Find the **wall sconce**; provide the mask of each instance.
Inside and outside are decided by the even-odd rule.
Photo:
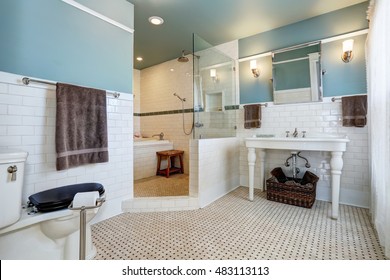
[[[250,68],[254,77],[257,78],[259,77],[260,73],[257,67],[257,63],[256,60],[251,60],[250,63]]]
[[[213,82],[217,82],[218,81],[217,72],[216,74],[216,69],[210,69],[210,76],[213,81]]]
[[[343,53],[341,57],[342,61],[346,63],[350,62],[351,61],[353,57],[353,52],[352,54],[354,41],[353,39],[348,39],[350,40],[345,40],[343,43]]]

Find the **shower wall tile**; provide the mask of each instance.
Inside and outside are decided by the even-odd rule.
[[[244,111],[241,107],[239,111],[239,120],[237,134],[240,140],[240,185],[248,186],[248,175],[247,152],[244,139],[257,134],[273,134],[284,137],[286,131],[292,132],[296,127],[299,132],[307,131],[307,134],[313,133],[336,134],[347,135],[350,141],[347,145],[347,150],[343,156],[344,163],[343,172],[341,179],[341,192],[340,199],[341,203],[368,207],[370,199],[368,151],[368,128],[342,127],[341,101],[331,102],[330,98],[326,98],[323,102],[307,104],[273,105],[272,103],[267,107],[262,107],[262,126],[258,129],[244,129]],[[300,154],[309,159],[311,166],[310,170],[319,176],[320,180],[317,185],[317,199],[331,201],[330,175],[330,154],[327,152],[307,152],[305,151]],[[291,169],[284,166],[284,162],[291,154],[287,151],[282,151],[268,150],[267,155],[266,166],[265,170],[267,179],[269,172],[275,167],[282,166],[286,173],[291,173]],[[298,166],[301,171],[300,176],[304,173],[306,169],[303,160],[298,160]],[[258,172],[255,172],[255,186],[260,186]],[[255,168],[259,169],[258,160]]]
[[[141,94],[140,103],[141,113],[146,113],[150,112],[176,110],[182,109],[182,103],[178,98],[172,95],[175,93],[181,97],[186,98],[186,102],[184,102],[184,108],[189,109],[193,108],[192,99],[192,61],[190,55],[189,57],[190,61],[186,63],[179,63],[176,59],[162,63],[158,65],[144,69],[141,72],[140,82]]]
[[[156,175],[157,157],[156,152],[164,150],[168,150],[173,149],[173,144],[169,143],[156,145],[144,146],[138,145],[135,142],[134,147],[134,180],[137,180],[150,177]],[[167,165],[167,161],[163,160],[161,163],[161,169],[165,169]]]
[[[105,186],[107,200],[94,221],[98,221],[118,214],[122,211],[119,206],[124,198],[131,198],[133,194],[133,145],[131,140],[133,132],[133,103],[131,94],[122,94],[118,100],[108,97],[108,131],[109,163],[87,165],[63,171],[56,171],[55,164],[56,160],[55,145],[55,87],[46,85],[34,84],[25,87],[21,82],[21,76],[8,73],[0,72],[0,147],[22,150],[29,153],[27,160],[23,193],[23,202],[27,201],[28,196],[34,193],[45,190],[70,184],[88,182],[99,182]]]
[[[148,116],[141,117],[141,121],[142,135],[146,137],[150,137],[155,134],[164,133],[164,139],[168,140],[173,143],[173,148],[179,150],[183,150],[184,152],[183,159],[184,163],[184,173],[188,175],[189,169],[189,141],[192,137],[192,132],[190,135],[186,135],[183,130],[182,114],[172,114],[168,115]],[[188,134],[191,130],[192,118],[193,113],[184,113],[185,126],[185,130]]]
[[[189,143],[192,138],[192,126],[194,114],[191,112],[184,112],[184,126],[182,110],[193,109],[193,57],[188,54],[189,62],[185,63],[179,62],[175,59],[142,70],[134,74],[134,80],[139,79],[139,94],[135,90],[134,108],[134,112],[143,114],[150,113],[176,111],[174,113],[146,116],[135,116],[134,131],[140,131],[143,136],[150,136],[162,132],[166,135],[164,138],[169,140],[173,143],[174,149],[184,150],[184,171],[188,174],[190,166],[189,161]],[[229,117],[223,119],[221,114],[217,114],[207,113],[207,118],[203,121],[207,136],[220,137],[232,136],[232,128],[234,129],[236,110],[230,110],[225,112]],[[238,40],[217,46],[218,50],[223,52],[235,59],[238,59]],[[174,93],[187,100],[183,103],[173,95]],[[222,83],[218,84],[223,88],[229,86]],[[228,102],[227,105],[235,105],[235,102]],[[139,102],[139,111],[136,110],[137,102]],[[210,118],[214,118],[212,123]],[[139,101],[136,99],[139,95]],[[214,120],[218,117],[218,121]]]

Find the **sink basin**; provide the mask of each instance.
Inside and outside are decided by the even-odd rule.
[[[306,138],[280,137],[257,137],[257,136],[245,139],[246,147],[260,148],[267,149],[273,149],[296,150],[301,151],[305,150],[310,151],[338,151],[342,152],[346,151],[346,145],[350,140],[346,136],[336,135],[317,134],[313,134],[305,137]]]
[[[310,134],[306,134],[306,138],[317,138],[326,139],[330,138],[335,139],[347,139],[349,138],[345,135],[336,134],[332,134],[314,133],[308,133]]]

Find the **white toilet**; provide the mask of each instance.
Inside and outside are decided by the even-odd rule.
[[[78,192],[88,192],[92,198],[102,199],[104,195],[104,189],[102,185],[94,183],[79,184],[61,187],[34,194],[29,197],[31,206],[22,208],[22,194],[25,162],[28,154],[20,151],[0,149],[0,259],[4,260],[19,259],[38,259],[42,260],[57,259],[79,259],[79,241],[80,211],[67,209]],[[99,208],[86,210],[86,259],[93,259],[96,254],[96,250],[92,243],[91,232],[89,223],[96,214]]]

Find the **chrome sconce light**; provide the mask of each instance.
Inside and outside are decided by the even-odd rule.
[[[255,78],[258,78],[260,74],[260,73],[257,67],[257,61],[255,60],[251,60],[250,63],[250,68],[252,73]]]
[[[216,69],[212,68],[214,69],[210,69],[210,76],[213,81],[213,82],[217,82],[218,81],[217,72],[216,74]]]
[[[348,39],[343,42],[343,53],[341,57],[342,61],[346,63],[350,62],[352,60],[353,56],[353,48],[354,40],[352,39]]]

